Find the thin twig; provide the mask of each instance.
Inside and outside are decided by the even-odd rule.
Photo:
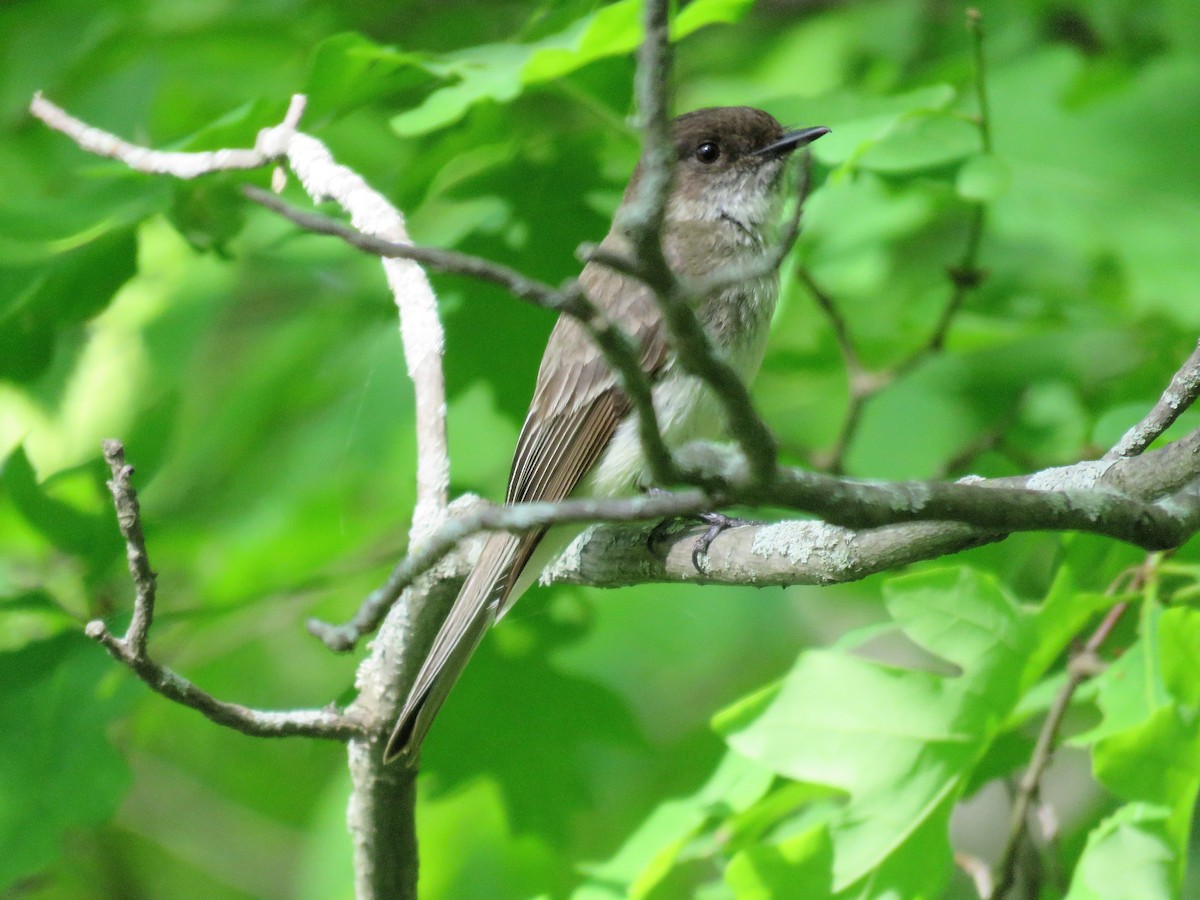
[[[966,12],[967,24],[972,40],[972,52],[975,75],[975,83],[976,97],[979,110],[977,120],[984,152],[991,154],[993,149],[990,119],[990,110],[987,87],[983,21],[982,13],[976,8],[968,8]]]
[[[927,358],[942,351],[950,328],[970,294],[982,282],[983,273],[976,265],[986,218],[986,209],[982,203],[973,204],[964,251],[959,263],[948,270],[952,286],[951,297],[943,308],[933,329],[925,342],[908,356],[890,368],[874,372],[863,368],[850,340],[847,326],[830,295],[816,283],[810,272],[802,272],[802,278],[834,329],[835,336],[847,366],[850,389],[848,407],[833,446],[821,459],[821,467],[832,474],[843,474],[845,457],[856,434],[867,405],[872,398],[890,384],[912,371]]]
[[[1134,456],[1142,452],[1189,408],[1200,394],[1200,342],[1197,347],[1175,374],[1156,404],[1139,423],[1128,430],[1113,448],[1104,455],[1103,459],[1113,459]]]
[[[1028,830],[1029,811],[1039,791],[1042,778],[1052,758],[1058,733],[1076,691],[1087,680],[1103,670],[1103,663],[1098,657],[1099,651],[1129,607],[1128,602],[1122,601],[1112,607],[1081,649],[1073,655],[1067,666],[1067,679],[1056,694],[1039,734],[1028,768],[1019,780],[1011,811],[1008,838],[996,869],[994,891],[984,896],[1002,899],[1015,885],[1019,852]],[[1143,565],[1120,574],[1105,591],[1109,597],[1122,591],[1139,591],[1150,576],[1153,562],[1157,557],[1153,554]]]
[[[848,324],[830,294],[817,283],[810,270],[803,266],[798,269],[799,276],[812,295],[819,309],[824,313],[832,328],[836,343],[845,365],[852,379],[865,371],[849,330]]]
[[[331,707],[319,710],[264,711],[218,700],[176,673],[152,660],[147,651],[148,634],[153,620],[157,585],[147,552],[138,499],[132,484],[133,467],[126,463],[122,443],[106,439],[103,449],[112,477],[108,484],[112,494],[120,529],[125,542],[130,573],[135,586],[134,609],[129,627],[123,637],[115,636],[102,620],[93,620],[85,627],[86,634],[103,645],[114,658],[128,667],[150,688],[170,700],[197,710],[215,723],[252,736],[264,737],[303,736],[344,741],[364,733],[358,722]]]
[[[828,451],[816,451],[811,459],[816,467],[833,475],[845,474],[845,461],[851,442],[856,434],[868,401],[877,392],[873,390],[861,391],[855,390],[852,384],[848,405],[833,445]]]
[[[958,264],[949,269],[948,274],[953,287],[951,295],[926,345],[897,367],[896,374],[901,375],[912,369],[927,356],[941,351],[953,321],[968,297],[984,281],[985,273],[978,265],[978,257],[987,214],[986,205],[977,201],[973,206],[963,254]],[[967,27],[971,37],[975,92],[979,110],[975,119],[984,153],[991,154],[993,149],[985,53],[985,37],[982,12],[970,7],[966,12]]]
[[[1017,421],[1024,398],[1024,391],[1018,399],[1000,419],[990,429],[974,438],[956,454],[939,467],[935,477],[944,479],[966,470],[968,466],[982,454],[1000,447],[1003,443],[1007,432]]]
[[[130,624],[123,639],[135,657],[141,658],[146,655],[148,633],[152,623],[156,598],[157,576],[150,566],[141,519],[140,506],[136,492],[132,485],[133,466],[126,464],[123,444],[112,439],[103,441],[103,454],[112,476],[107,485],[112,496],[120,530],[125,543],[128,566],[135,588],[135,602]]]
[[[592,303],[575,280],[558,289],[501,264],[459,252],[390,241],[357,231],[320,214],[305,212],[258,188],[246,185],[242,190],[247,197],[310,232],[336,237],[353,247],[374,256],[414,260],[434,271],[461,275],[501,286],[518,299],[574,318],[586,329],[619,379],[622,389],[638,413],[639,433],[650,473],[660,485],[678,482],[679,474],[663,440],[653,405],[650,384],[641,365],[639,353],[629,336]]]
[[[517,270],[478,257],[449,250],[393,241],[370,234],[365,234],[321,214],[303,211],[267,191],[248,185],[241,188],[245,196],[305,230],[313,233],[336,237],[345,243],[372,256],[412,260],[436,272],[456,274],[498,285],[517,298],[556,312],[564,312],[582,318],[598,315],[597,309],[581,293],[563,291],[525,275]]]
[[[963,253],[958,263],[946,270],[952,287],[951,294],[926,342],[891,370],[894,378],[898,378],[913,370],[928,357],[942,351],[951,326],[971,293],[983,282],[986,273],[978,267],[978,258],[983,233],[986,222],[986,205],[977,201],[972,207]]]
[[[633,201],[623,206],[618,224],[621,231],[630,237],[640,261],[657,263],[665,271],[666,263],[662,253],[661,237],[667,204],[673,182],[675,161],[669,121],[669,83],[673,49],[669,37],[669,13],[667,0],[646,0],[643,18],[645,33],[638,50],[634,89],[640,120],[642,151],[638,166],[639,176]]]
[[[986,863],[978,857],[957,850],[954,854],[954,863],[971,879],[977,894],[981,897],[990,897],[993,892],[992,874]]]
[[[503,530],[522,532],[557,524],[584,523],[597,521],[622,522],[650,521],[702,512],[713,507],[709,495],[693,489],[676,493],[664,492],[622,499],[574,499],[555,502],[536,502],[501,505],[486,504],[445,522],[431,538],[398,562],[384,583],[367,597],[349,622],[337,626],[315,619],[309,620],[307,629],[331,649],[341,652],[352,649],[360,638],[374,630],[403,591],[446,556],[463,540],[481,532]]]
[[[830,295],[817,284],[809,272],[801,269],[801,277],[830,322],[847,368],[850,382],[850,395],[847,410],[832,448],[816,458],[821,468],[833,474],[841,474],[844,470],[845,457],[857,432],[867,405],[883,388],[917,368],[925,359],[942,351],[954,321],[971,294],[984,280],[986,273],[979,267],[978,260],[987,214],[985,202],[972,202],[963,252],[958,262],[946,270],[951,286],[951,294],[928,337],[919,347],[895,365],[878,372],[870,372],[863,367],[850,338],[848,327]],[[982,14],[976,9],[967,9],[967,26],[971,36],[974,68],[974,85],[979,111],[975,120],[984,152],[991,153],[993,149],[987,87]]]
[[[801,266],[798,275],[810,292],[819,309],[829,322],[847,374],[848,390],[848,404],[833,445],[829,450],[814,454],[812,461],[815,467],[834,475],[844,474],[845,457],[869,398],[891,381],[889,373],[871,373],[863,366],[849,330],[848,324],[831,295],[821,287],[807,268]]]

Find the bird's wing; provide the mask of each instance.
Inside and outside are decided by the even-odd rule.
[[[570,495],[600,458],[630,406],[598,348],[577,322],[562,315],[553,329],[539,371],[535,393],[517,443],[505,503],[561,500]],[[486,630],[507,607],[514,584],[546,531],[542,529],[516,536],[501,532],[490,536],[440,630],[416,678],[388,744],[385,759],[403,755],[412,758],[433,719]],[[641,365],[652,379],[660,373],[669,356],[664,329],[651,292],[646,286],[592,263],[585,268],[579,282],[589,297],[626,330],[641,349]]]

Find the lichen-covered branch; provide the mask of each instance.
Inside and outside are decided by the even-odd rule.
[[[273,157],[262,149],[226,149],[196,152],[174,152],[154,150],[129,143],[110,133],[89,125],[73,117],[37,92],[31,102],[29,111],[51,128],[68,136],[81,148],[93,154],[116,160],[139,172],[167,175],[185,180],[220,171],[257,169],[272,163]],[[303,99],[294,98],[283,121],[285,127],[295,128],[303,109]]]
[[[694,567],[691,554],[697,530],[681,530],[654,556],[645,551],[650,529],[610,524],[596,525],[583,533],[546,573],[543,580],[610,588],[649,582],[678,582],[768,586],[807,584],[826,585],[853,581],[919,561],[935,558],[1005,538],[1008,532],[949,521],[920,522],[857,530],[814,521],[785,521],[732,528],[722,533],[710,547],[701,572]],[[1085,463],[1026,476],[980,481],[976,485],[1021,489],[1031,485],[1042,490],[1052,481],[1065,488],[1110,492],[1144,502],[1177,494],[1200,478],[1200,431],[1195,431],[1178,441],[1140,457],[1120,460],[1098,473],[1105,464]]]
[[[736,528],[719,537],[702,572],[689,571],[673,553],[656,562],[646,550],[644,539],[617,544],[621,562],[600,579],[591,580],[583,574],[584,547],[575,546],[547,577],[608,586],[655,580],[708,581],[761,584],[830,583],[851,580],[901,564],[992,541],[1016,531],[1083,531],[1100,534],[1152,549],[1178,546],[1200,528],[1200,429],[1178,443],[1153,454],[1117,462],[1088,461],[1018,477],[962,481],[870,482],[784,468],[766,489],[751,479],[744,455],[719,445],[693,444],[680,451],[680,460],[695,470],[707,472],[717,489],[664,492],[632,497],[481,506],[450,519],[429,542],[402,560],[347,625],[310,624],[310,629],[335,650],[345,650],[374,628],[400,593],[451,552],[460,541],[486,530],[526,531],[558,524],[589,522],[651,522],[730,505],[769,505],[821,516],[824,522],[792,522]],[[613,532],[598,530],[579,540],[594,541]]]
[[[1105,455],[1104,459],[1114,459],[1136,455],[1142,452],[1189,408],[1200,394],[1200,343],[1176,373],[1156,404],[1139,423],[1128,430],[1117,444]]]

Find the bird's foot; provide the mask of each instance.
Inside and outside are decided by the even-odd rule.
[[[707,555],[709,548],[716,537],[726,530],[736,527],[760,523],[736,517],[731,517],[719,512],[714,511],[698,514],[697,518],[709,526],[706,530],[696,541],[693,547],[692,556],[693,565],[697,572],[702,572],[702,561]]]
[[[646,541],[647,550],[655,557],[666,560],[666,539],[681,520],[698,520],[709,527],[697,538],[693,547],[692,558],[693,565],[697,572],[703,572],[702,561],[706,556],[711,545],[718,535],[730,528],[761,523],[735,517],[731,517],[719,512],[707,512],[690,516],[664,519],[651,530]]]

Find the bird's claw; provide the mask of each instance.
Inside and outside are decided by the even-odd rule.
[[[700,520],[709,527],[695,540],[691,556],[693,566],[697,572],[703,572],[703,562],[713,541],[727,529],[756,523],[744,519],[728,516],[718,512],[707,512],[684,518]],[[667,553],[664,545],[670,533],[680,522],[680,518],[669,518],[661,521],[649,532],[646,541],[647,552],[661,560],[665,560]]]
[[[696,516],[702,521],[708,524],[708,528],[695,542],[691,556],[693,565],[697,572],[703,572],[702,561],[707,555],[710,546],[719,534],[730,528],[751,524],[748,520],[727,516],[719,512],[707,512]]]

